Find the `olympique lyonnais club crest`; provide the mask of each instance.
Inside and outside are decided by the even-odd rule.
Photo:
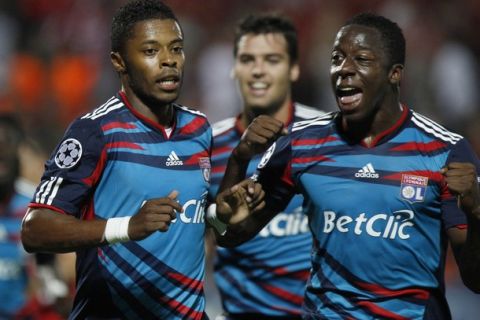
[[[423,202],[424,200],[428,184],[428,179],[427,177],[408,174],[402,174],[401,187],[401,198],[406,200],[411,203],[418,202]]]
[[[205,181],[208,182],[210,181],[210,176],[211,168],[210,159],[207,157],[203,157],[199,158],[199,165],[202,171],[203,176]]]
[[[56,154],[54,159],[56,164],[59,168],[66,169],[71,168],[77,164],[81,157],[82,153],[82,148],[81,144],[77,139],[69,138],[62,142]]]

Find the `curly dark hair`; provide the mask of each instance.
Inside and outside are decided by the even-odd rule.
[[[405,64],[406,47],[403,33],[400,27],[394,22],[382,16],[371,13],[362,13],[353,17],[346,22],[343,26],[354,25],[359,25],[373,28],[380,32],[381,40],[390,62],[390,66],[397,64]]]
[[[178,22],[178,20],[169,6],[158,0],[136,0],[130,2],[119,8],[115,15],[114,15],[111,27],[111,50],[114,52],[121,52],[126,41],[132,34],[133,26],[137,23],[145,20],[154,19],[171,19]]]
[[[247,34],[252,34],[259,35],[257,34],[277,33],[282,34],[285,38],[287,43],[289,56],[292,62],[298,62],[298,53],[297,32],[295,27],[291,21],[286,17],[278,13],[266,13],[255,15],[253,14],[248,16],[239,22],[235,30],[234,45],[234,56],[236,56],[238,51],[238,43],[241,37]]]

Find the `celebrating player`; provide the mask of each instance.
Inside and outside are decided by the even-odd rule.
[[[341,27],[336,36],[331,57],[331,80],[339,111],[313,120],[294,123],[290,135],[280,138],[265,154],[259,166],[258,180],[266,192],[266,209],[249,217],[229,230],[245,239],[261,229],[274,215],[285,207],[295,193],[301,193],[305,199],[304,204],[314,239],[311,275],[307,286],[304,308],[304,319],[451,319],[445,297],[443,273],[447,243],[451,243],[464,283],[472,290],[480,293],[480,229],[480,196],[477,177],[480,173],[480,162],[464,138],[400,103],[399,94],[405,59],[405,40],[399,27],[389,19],[372,14],[359,14]],[[247,130],[238,146],[232,151],[222,189],[245,175],[245,158],[282,130],[282,124],[266,117],[256,119]],[[219,217],[229,218],[229,207],[219,200],[217,211]]]
[[[112,22],[111,45],[111,61],[121,80],[121,90],[102,105],[72,123],[50,159],[24,221],[21,240],[28,251],[66,252],[77,251],[77,274],[76,293],[71,319],[102,318],[153,319],[206,319],[203,291],[204,263],[204,210],[209,185],[211,129],[203,114],[174,103],[181,87],[184,63],[183,32],[176,17],[169,7],[156,0],[139,0],[127,4],[118,10]]]

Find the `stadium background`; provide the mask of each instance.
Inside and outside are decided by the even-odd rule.
[[[255,11],[274,10],[288,15],[298,27],[300,47],[301,79],[294,87],[294,97],[297,101],[327,110],[336,110],[328,79],[330,49],[336,31],[344,20],[359,11],[372,11],[380,13],[398,22],[403,29],[407,40],[407,55],[405,79],[402,85],[402,100],[414,109],[467,136],[480,155],[480,109],[479,105],[480,61],[480,39],[477,28],[480,24],[480,0],[402,0],[294,0],[166,0],[178,17],[185,32],[186,57],[185,80],[179,102],[196,108],[206,113],[212,123],[240,111],[240,101],[234,84],[229,75],[233,61],[232,52],[233,26],[244,15]],[[70,121],[79,115],[95,107],[118,90],[118,80],[109,62],[109,29],[113,11],[126,0],[0,0],[0,111],[12,111],[20,117],[29,137],[36,141],[43,156],[50,152]],[[480,311],[480,297],[469,293],[461,284],[454,263],[449,259],[446,273],[448,297],[455,319],[476,319]],[[216,293],[209,281],[206,289],[209,314],[213,316],[219,309]]]

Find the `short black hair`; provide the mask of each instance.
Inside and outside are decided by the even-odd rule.
[[[119,8],[113,18],[111,29],[111,50],[114,52],[120,52],[123,48],[125,42],[131,35],[133,27],[136,23],[146,20],[153,19],[172,19],[178,22],[178,20],[170,7],[158,0],[134,0],[136,1],[131,1]]]
[[[235,30],[234,45],[234,56],[236,56],[238,52],[238,43],[241,37],[247,34],[255,34],[255,35],[271,33],[277,33],[281,34],[285,37],[287,44],[287,48],[291,63],[292,62],[298,62],[298,48],[297,31],[291,20],[285,16],[278,13],[265,13],[255,15],[253,14],[249,15],[239,22]]]
[[[359,25],[374,28],[379,32],[388,57],[390,62],[390,66],[397,64],[405,64],[406,47],[404,35],[400,27],[394,22],[385,17],[372,13],[360,13],[347,21],[343,26],[354,25]]]

